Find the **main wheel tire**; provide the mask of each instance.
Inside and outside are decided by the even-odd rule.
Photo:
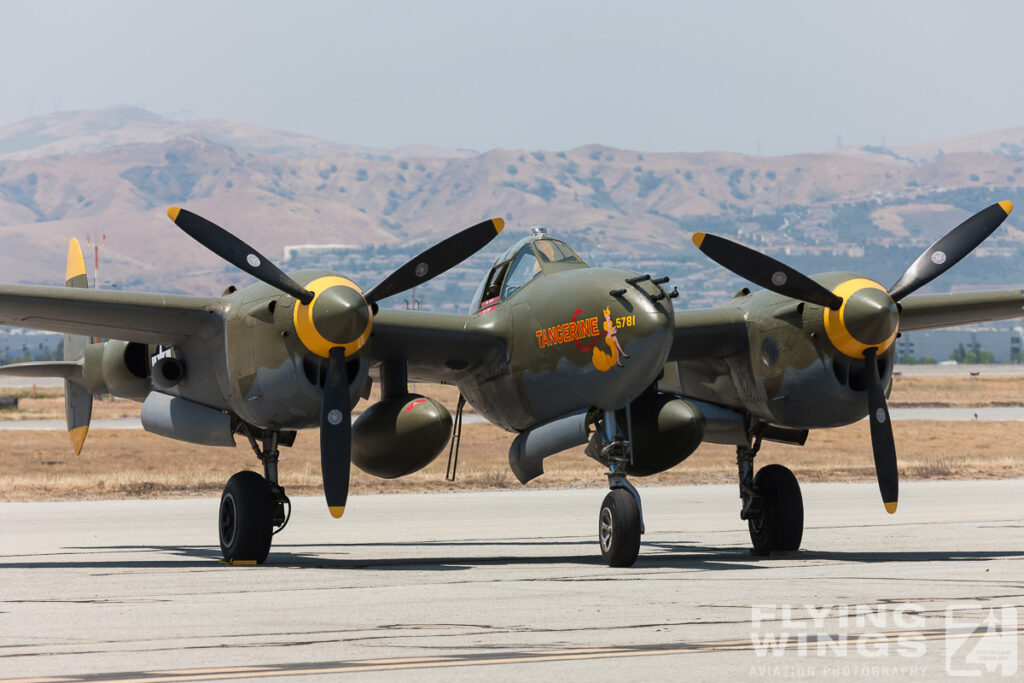
[[[599,515],[599,540],[603,559],[610,567],[628,567],[634,565],[639,553],[641,532],[640,523],[640,514],[636,500],[630,492],[624,489],[614,489],[604,498]]]
[[[799,549],[803,531],[803,503],[798,481],[792,472],[782,465],[770,464],[759,470],[754,479],[754,488],[761,500],[762,513],[759,517],[748,519],[748,526],[755,555],[767,556],[774,551],[795,551]]]
[[[223,558],[230,563],[251,563],[262,564],[267,558],[271,544],[273,527],[273,499],[269,483],[260,475],[251,471],[241,471],[232,476],[227,482],[222,495],[219,513],[219,533]]]

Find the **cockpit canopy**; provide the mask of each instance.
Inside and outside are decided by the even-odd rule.
[[[524,238],[508,249],[503,255],[499,257],[475,294],[471,307],[471,312],[478,312],[489,309],[512,296],[537,276],[570,268],[588,267],[575,252],[563,242],[543,235],[534,235]]]

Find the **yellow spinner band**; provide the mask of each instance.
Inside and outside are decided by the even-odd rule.
[[[833,293],[843,299],[843,303],[838,311],[824,308],[824,325],[827,336],[836,349],[845,355],[854,358],[863,358],[865,350],[877,346],[879,355],[888,350],[896,338],[897,333],[895,329],[890,337],[880,344],[866,344],[854,338],[846,327],[845,316],[846,305],[852,295],[864,288],[872,288],[887,291],[883,286],[876,282],[863,278],[855,278],[844,282],[834,289]]]
[[[362,289],[354,282],[346,278],[338,276],[326,276],[317,279],[306,285],[306,289],[314,293],[314,298],[307,306],[297,301],[293,313],[293,322],[297,335],[302,343],[308,350],[317,355],[325,358],[329,357],[330,349],[338,347],[343,348],[346,356],[351,356],[364,346],[370,335],[372,328],[372,315],[368,319],[366,327],[362,334],[355,340],[346,344],[338,344],[327,339],[317,330],[313,318],[313,310],[321,293],[335,286],[344,286],[353,289],[362,294]]]

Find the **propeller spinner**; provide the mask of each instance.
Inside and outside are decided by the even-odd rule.
[[[1013,209],[1012,201],[1002,201],[975,214],[931,245],[912,263],[894,285],[887,290],[877,282],[861,278],[849,279],[831,292],[807,276],[764,254],[724,238],[695,232],[692,239],[695,245],[713,260],[734,273],[771,291],[805,302],[823,306],[825,332],[837,350],[847,356],[864,359],[868,370],[868,404],[872,446],[879,487],[886,510],[891,514],[896,511],[898,500],[898,469],[891,422],[876,359],[891,347],[899,332],[899,300],[929,283],[965,257],[1001,225]]]
[[[329,360],[321,411],[321,463],[325,497],[332,516],[341,518],[347,501],[351,464],[351,409],[346,360],[359,352],[368,342],[378,301],[424,283],[466,260],[498,235],[504,227],[503,219],[495,218],[477,224],[431,247],[397,269],[365,293],[355,282],[339,276],[329,276],[317,279],[303,287],[245,242],[207,219],[184,209],[170,207],[166,213],[176,225],[208,249],[252,276],[297,299],[293,321],[297,336],[310,352]]]

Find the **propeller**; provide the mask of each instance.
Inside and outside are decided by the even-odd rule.
[[[889,290],[890,295],[894,301],[898,301],[919,288],[927,284],[950,268],[972,251],[996,229],[1000,226],[1013,210],[1013,203],[1007,200],[992,205],[975,214],[935,242],[918,257]]]
[[[877,348],[873,347],[865,351],[865,361],[869,370],[868,396],[870,432],[877,480],[886,511],[892,515],[896,510],[898,501],[898,471],[893,432],[888,408],[876,360]]]
[[[424,283],[466,260],[498,235],[505,225],[502,218],[494,218],[474,225],[434,245],[397,269],[364,294],[355,283],[342,277],[328,276],[311,282],[308,288],[301,286],[248,244],[207,219],[184,209],[170,207],[166,213],[176,225],[208,249],[247,273],[293,297],[301,303],[294,310],[295,331],[300,341],[312,352],[327,359],[328,367],[321,408],[321,463],[325,497],[332,516],[341,517],[344,512],[348,494],[351,463],[351,408],[346,361],[367,343],[377,302]]]
[[[410,289],[444,272],[467,259],[491,241],[505,226],[502,218],[495,218],[474,225],[446,239],[423,252],[397,269],[367,292],[365,298],[372,304],[380,300]]]
[[[727,239],[703,233],[693,233],[693,243],[707,256],[732,272],[773,292],[826,308],[824,323],[826,334],[840,352],[854,358],[864,357],[868,373],[868,404],[872,446],[879,487],[886,510],[891,514],[895,512],[898,500],[898,470],[891,422],[877,363],[877,354],[889,348],[897,335],[899,326],[898,301],[932,281],[965,257],[1001,225],[1013,209],[1012,201],[1002,201],[978,212],[935,242],[916,259],[893,286],[886,290],[880,284],[864,279],[847,280],[832,291],[794,269],[766,255]]]
[[[322,476],[326,501],[332,516],[339,519],[344,513],[349,486],[351,455],[351,414],[348,379],[344,351],[341,347],[331,348],[321,411],[321,426],[320,431]]]
[[[260,280],[292,296],[307,305],[313,300],[314,294],[294,281],[265,257],[247,244],[211,221],[189,211],[171,206],[167,211],[169,218],[181,229],[201,244],[230,263]]]
[[[794,269],[762,253],[727,239],[706,233],[695,233],[692,238],[694,244],[708,257],[734,273],[769,290],[786,296],[834,310],[838,310],[843,300],[818,283]]]

